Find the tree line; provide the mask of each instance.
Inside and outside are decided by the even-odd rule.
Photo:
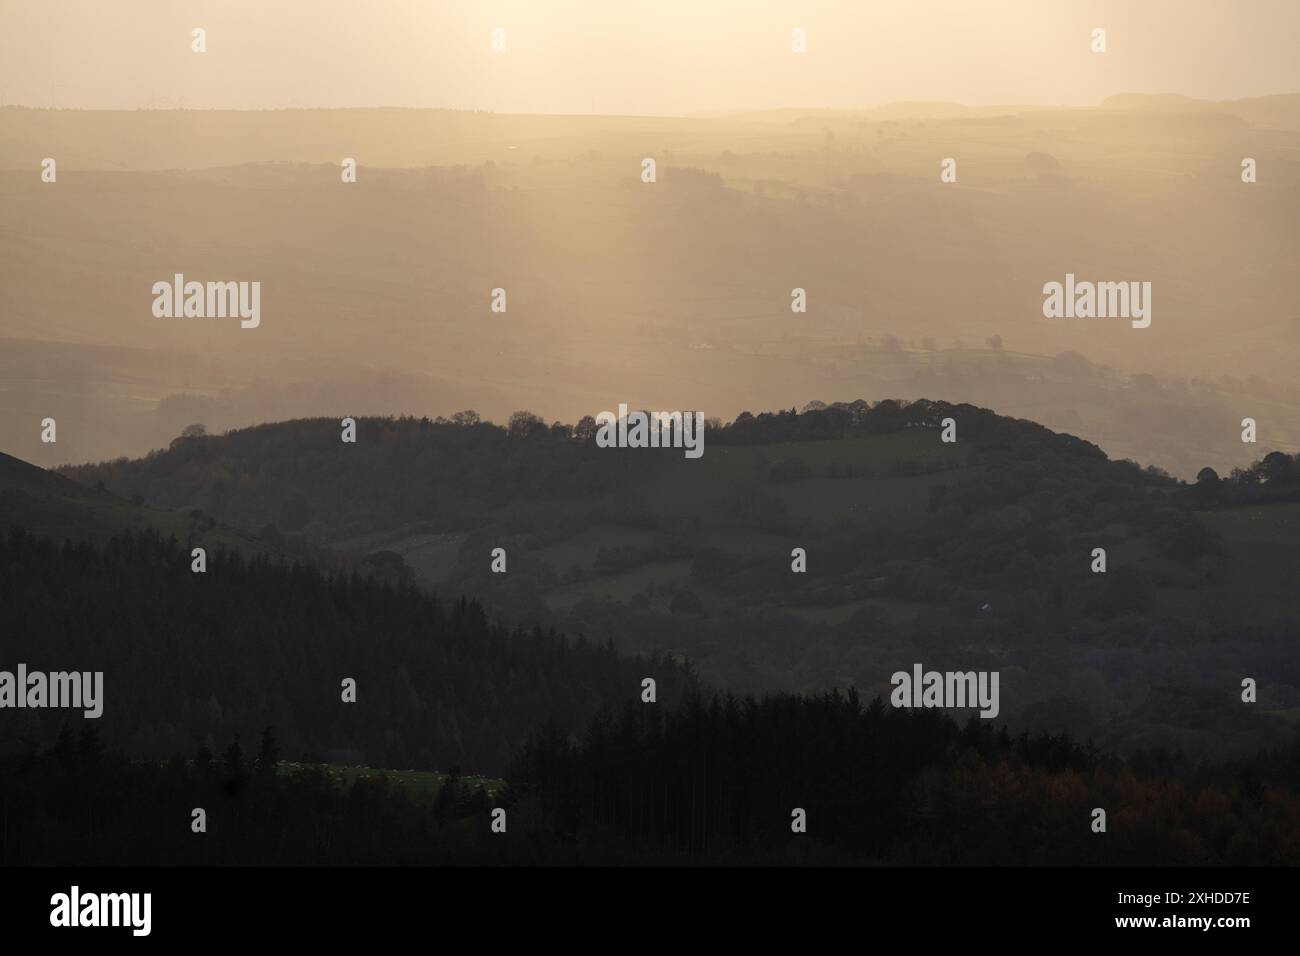
[[[489,622],[478,602],[462,598],[447,603],[418,588],[351,574],[326,573],[302,564],[218,550],[209,556],[206,573],[193,573],[189,551],[154,532],[123,532],[100,547],[85,542],[60,545],[15,528],[0,537],[0,660],[38,670],[103,671],[104,714],[95,723],[134,756],[168,757],[197,740],[218,741],[268,725],[278,727],[284,745],[306,759],[432,769],[459,766],[485,773],[501,772],[525,736],[548,718],[576,730],[600,707],[638,696],[644,676],[656,677],[660,699],[671,700],[695,679],[688,666],[669,659],[621,657],[610,645],[538,628],[512,630]],[[48,738],[67,711],[6,710],[0,744],[15,748],[24,736]],[[356,703],[343,702],[343,680],[356,681]]]
[[[433,793],[412,793],[385,775],[343,781],[323,767],[286,769],[269,728],[251,757],[234,738],[216,755],[207,747],[162,761],[131,760],[103,746],[93,725],[76,734],[65,724],[51,745],[0,758],[0,865],[501,865],[508,864],[1103,865],[1294,865],[1300,861],[1300,748],[1259,755],[1247,764],[1176,776],[1109,757],[1064,735],[1014,735],[973,718],[963,726],[942,712],[897,710],[847,694],[722,697],[688,693],[675,707],[635,704],[598,713],[580,738],[546,724],[519,750],[506,789],[491,794],[451,773]],[[195,808],[205,811],[203,833],[192,826]]]

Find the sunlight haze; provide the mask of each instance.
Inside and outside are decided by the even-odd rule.
[[[651,3],[563,0],[555,3],[406,0],[319,0],[306,16],[298,9],[252,2],[78,2],[10,5],[0,37],[0,97],[5,105],[90,109],[351,107],[388,106],[492,110],[498,112],[686,115],[699,112],[787,108],[865,108],[899,100],[949,100],[969,103],[1092,105],[1117,92],[1172,93],[1211,99],[1235,99],[1297,90],[1300,6],[1285,0],[1263,0],[1231,8],[1204,2],[1099,2],[1068,5],[1021,0],[994,3],[833,0],[812,3],[667,0]],[[1109,48],[1105,58],[1092,57],[1087,41],[1094,27],[1107,29]],[[208,30],[208,55],[192,57],[187,41],[194,26]],[[808,55],[790,56],[791,30],[807,30]],[[489,50],[491,30],[506,29],[507,54],[495,57]]]

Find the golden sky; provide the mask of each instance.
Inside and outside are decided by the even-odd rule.
[[[154,107],[262,109],[284,107],[406,106],[548,113],[686,114],[705,111],[800,107],[861,108],[902,100],[1089,105],[1117,92],[1175,93],[1221,100],[1300,91],[1300,2],[1292,0],[669,0],[68,0],[24,4],[3,0],[0,36],[0,98],[6,104],[107,109]],[[208,51],[200,55],[189,50],[191,27],[206,28]],[[1099,26],[1107,30],[1108,52],[1090,53],[1089,32]],[[790,53],[791,30],[807,30],[808,54]],[[506,53],[490,52],[492,28],[506,29]]]

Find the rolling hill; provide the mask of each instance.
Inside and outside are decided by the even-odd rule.
[[[730,689],[811,691],[853,685],[868,695],[888,694],[890,674],[917,661],[936,667],[1001,669],[1005,716],[1013,726],[1091,736],[1112,749],[1181,751],[1200,756],[1239,754],[1286,737],[1288,716],[1300,702],[1300,677],[1289,649],[1295,637],[1296,588],[1283,556],[1295,545],[1294,507],[1280,478],[1267,482],[1277,500],[1243,499],[1255,484],[1226,475],[1219,494],[1105,456],[1094,444],[972,407],[926,402],[837,403],[713,424],[702,459],[688,461],[679,450],[597,449],[586,426],[549,425],[522,412],[501,428],[465,412],[454,419],[361,419],[355,446],[340,442],[338,421],[311,419],[186,440],[146,459],[67,469],[70,476],[166,507],[189,501],[230,523],[355,554],[397,553],[425,586],[446,595],[473,594],[499,620],[610,639],[625,652],[689,656],[706,679]],[[1255,709],[1237,700],[1242,677],[1259,675],[1268,685]],[[938,424],[950,416],[957,423],[958,441],[941,442]],[[1092,571],[1095,547],[1108,552],[1105,574]],[[506,573],[492,570],[494,548],[506,552]],[[792,571],[796,547],[806,554],[806,572]]]

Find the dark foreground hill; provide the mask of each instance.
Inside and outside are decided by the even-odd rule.
[[[1186,485],[1128,461],[1111,461],[1091,443],[966,405],[860,401],[739,418],[707,429],[704,456],[687,460],[681,450],[599,448],[590,418],[571,427],[519,412],[504,428],[464,412],[451,419],[360,419],[356,444],[344,444],[334,419],[293,421],[178,442],[143,459],[68,469],[69,476],[163,507],[197,506],[234,526],[258,529],[266,541],[315,543],[355,554],[399,553],[420,581],[443,593],[476,595],[494,618],[610,638],[622,651],[686,653],[712,683],[730,689],[811,691],[851,686],[886,697],[890,675],[918,663],[941,670],[998,670],[1002,681],[1002,716],[1017,730],[1070,732],[1123,752],[1164,750],[1211,758],[1246,754],[1291,737],[1300,707],[1300,594],[1289,557],[1300,542],[1300,487],[1292,460]],[[491,553],[500,547],[508,557],[506,573],[493,572]],[[1240,700],[1247,677],[1259,683],[1256,703]],[[941,422],[954,420],[956,442],[941,441]],[[796,547],[806,554],[806,572],[792,571]]]
[[[1300,861],[1300,805],[1295,748],[1232,771],[1177,780],[1136,770],[1059,737],[1013,738],[974,719],[963,730],[946,714],[863,705],[855,695],[813,698],[712,699],[689,696],[676,708],[638,702],[598,716],[578,742],[548,727],[535,736],[513,767],[509,786],[490,792],[449,775],[435,792],[414,792],[382,777],[347,778],[273,762],[277,745],[264,736],[256,757],[233,742],[218,756],[201,747],[192,761],[132,762],[104,749],[94,733],[64,731],[52,746],[0,759],[0,798],[7,824],[0,833],[0,865],[441,864],[621,863],[1023,865],[1294,865]],[[205,811],[206,833],[190,830],[195,806]]]
[[[236,552],[213,551],[205,573],[193,573],[189,551],[154,532],[126,532],[101,546],[66,542],[61,546],[16,529],[0,536],[0,668],[13,674],[20,663],[30,672],[103,672],[102,717],[83,719],[80,709],[6,709],[0,728],[0,753],[20,750],[24,738],[48,739],[64,720],[87,724],[135,757],[160,758],[191,749],[195,740],[225,741],[242,732],[247,743],[266,726],[274,727],[288,757],[403,768],[501,771],[529,733],[549,720],[566,730],[580,729],[598,708],[638,697],[644,677],[655,677],[661,701],[672,701],[691,678],[685,669],[667,660],[642,661],[619,656],[611,647],[536,629],[512,632],[488,622],[477,604],[463,600],[446,604],[414,588]],[[344,703],[343,681],[355,681],[355,703]]]

